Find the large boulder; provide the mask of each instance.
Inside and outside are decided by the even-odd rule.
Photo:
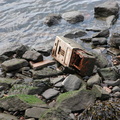
[[[95,17],[107,17],[111,15],[113,15],[117,16],[119,12],[119,6],[117,2],[114,1],[110,2],[112,1],[108,1],[104,3],[99,5],[94,8],[95,13]]]
[[[11,71],[19,69],[23,67],[27,67],[28,66],[28,62],[26,60],[22,59],[21,59],[13,58],[15,59],[8,60],[2,63],[1,67],[6,71]]]
[[[80,111],[85,109],[89,106],[94,104],[96,98],[94,93],[91,91],[87,90],[83,90],[77,93],[77,94],[72,97],[70,97],[67,99],[63,100],[59,106],[61,108],[64,110],[69,110],[73,112]]]
[[[72,12],[67,12],[62,14],[62,18],[66,20],[68,22],[74,24],[78,22],[83,22],[84,20],[84,16],[80,13],[82,12],[76,11],[70,11]]]
[[[69,76],[65,78],[65,79],[62,83],[65,90],[68,91],[78,90],[80,87],[82,83],[82,79],[79,77],[75,75],[69,75]]]
[[[43,61],[43,57],[42,54],[41,54],[38,52],[34,50],[28,50],[30,51],[26,51],[23,55],[22,57],[27,60],[35,62],[38,62]]]
[[[21,57],[25,52],[26,51],[29,49],[28,46],[26,46],[22,44],[17,42],[12,42],[14,43],[10,43],[5,46],[2,46],[2,48],[0,48],[0,56],[3,55],[10,57],[11,56],[14,54],[18,55],[17,56],[17,57]]]
[[[53,25],[58,24],[60,19],[61,19],[61,16],[58,14],[59,15],[55,14],[51,14],[53,15],[49,15],[45,18],[44,23],[45,24],[49,26],[49,27]]]
[[[75,29],[69,32],[65,33],[64,37],[70,38],[73,39],[71,38],[76,38],[84,36],[88,33],[87,32],[83,30]]]

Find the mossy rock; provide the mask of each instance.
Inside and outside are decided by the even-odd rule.
[[[44,114],[38,119],[41,120],[74,120],[69,116],[69,112],[66,112],[62,110],[59,108],[54,108],[50,109],[44,112]]]
[[[62,94],[60,94],[57,98],[56,102],[58,103],[56,104],[60,104],[62,101],[75,95],[80,91],[82,90],[86,90],[86,84],[87,83],[83,82],[81,88],[78,90],[66,92]]]
[[[0,108],[2,108],[8,111],[23,111],[27,109],[32,107],[33,106],[37,106],[35,105],[39,106],[46,105],[43,101],[36,97],[37,96],[29,95],[20,94],[18,95],[13,95],[1,98],[0,101]]]
[[[31,89],[35,89],[37,87],[34,87],[22,84],[17,84],[13,85],[8,94],[11,95],[24,94],[28,94],[28,93]]]
[[[4,83],[11,84],[14,82],[15,82],[16,79],[8,78],[4,78],[0,77],[0,83]]]
[[[35,96],[33,95],[28,95],[21,94],[17,95],[18,98],[23,101],[27,103],[32,105],[37,104],[37,105],[42,104],[46,104],[44,102]]]

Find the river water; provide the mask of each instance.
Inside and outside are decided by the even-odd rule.
[[[6,43],[17,41],[15,42],[20,42],[26,45],[37,47],[38,46],[45,46],[55,39],[55,36],[64,34],[67,31],[77,28],[83,29],[87,27],[96,26],[104,26],[104,24],[94,19],[94,7],[104,2],[110,0],[0,0],[0,47],[2,47],[8,44]],[[63,20],[57,25],[50,27],[46,26],[43,22],[45,17],[50,14],[55,13],[59,13],[61,14],[68,11],[72,11],[73,10],[77,10],[82,12],[85,17],[85,18],[84,22],[79,23],[75,24],[70,24]],[[120,23],[120,19],[119,18],[116,24],[119,28]]]

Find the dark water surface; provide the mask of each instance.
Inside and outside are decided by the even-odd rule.
[[[51,40],[53,41],[56,35],[61,35],[67,31],[77,28],[83,29],[87,27],[96,26],[104,26],[104,24],[94,19],[94,6],[109,0],[0,0],[0,47],[2,47],[10,42],[16,41],[34,47],[47,45]],[[63,20],[57,25],[50,27],[47,26],[43,24],[44,18],[48,15],[52,13],[63,13],[69,11],[73,11],[71,10],[76,10],[80,11],[84,14],[85,18],[84,22],[79,23],[72,25]],[[120,24],[120,19],[118,19],[117,23],[113,27],[119,26]],[[119,0],[118,1],[120,4]]]

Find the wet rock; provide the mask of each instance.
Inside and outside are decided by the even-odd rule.
[[[58,24],[60,19],[61,19],[61,15],[57,14],[59,15],[55,14],[52,14],[54,15],[49,15],[45,18],[44,23],[45,24],[49,26],[49,27],[53,25]]]
[[[105,80],[108,80],[113,81],[119,78],[119,76],[115,67],[109,67],[105,68],[98,69],[100,70],[98,71],[100,76]]]
[[[14,43],[10,43],[5,46],[2,46],[1,50],[0,48],[1,52],[0,50],[0,56],[3,55],[10,57],[15,54],[16,54],[16,57],[21,57],[25,52],[26,51],[27,51],[29,47],[17,42],[12,42]]]
[[[81,40],[85,42],[91,42],[92,38],[84,37],[79,40]]]
[[[112,15],[106,18],[106,22],[109,29],[117,20],[117,17],[114,15]]]
[[[100,32],[101,30],[101,29],[97,27],[93,27],[89,28],[86,28],[86,32],[87,31]]]
[[[70,97],[62,101],[59,107],[65,110],[65,109],[69,110],[73,112],[81,111],[87,108],[88,106],[93,105],[96,98],[95,95],[92,91],[87,90],[83,90],[77,93],[77,94],[72,97]]]
[[[60,74],[62,74],[62,72],[60,71],[54,70],[56,69],[48,68],[43,68],[42,70],[32,71],[31,71],[33,75],[33,79],[34,78],[38,79],[36,78],[42,78],[49,77],[56,76]]]
[[[82,79],[79,77],[75,75],[68,75],[70,76],[66,77],[62,84],[63,84],[63,86],[66,91],[70,91],[77,90],[79,89],[82,83]]]
[[[18,120],[16,116],[15,118],[15,116],[3,113],[0,113],[0,120]]]
[[[65,33],[64,37],[70,38],[73,39],[71,38],[76,38],[84,36],[87,34],[84,30],[81,30],[77,29],[79,30],[75,29],[69,32]]]
[[[119,48],[120,44],[120,33],[113,33],[110,39],[110,46],[117,48]]]
[[[110,2],[112,1],[108,1],[104,3],[99,5],[94,8],[95,13],[95,17],[107,17],[111,15],[113,15],[117,16],[119,12],[119,6],[117,2],[114,1]]]
[[[62,76],[57,76],[59,77],[51,78],[50,77],[50,82],[53,84],[55,84],[64,80],[64,77]]]
[[[87,85],[91,87],[95,84],[96,84],[100,85],[101,81],[101,77],[97,74],[95,74],[95,75],[89,78],[87,82]]]
[[[110,31],[109,33],[109,29],[103,29],[105,30],[101,30],[99,33],[95,33],[93,36],[93,38],[100,37],[105,37],[105,38],[109,37]]]
[[[25,52],[22,57],[23,58],[29,61],[38,62],[43,61],[43,56],[38,52],[34,50],[35,51],[31,50],[29,50]]]
[[[120,86],[120,79],[113,81],[106,80],[103,82],[109,86]]]
[[[19,99],[17,96],[11,96],[9,97],[8,97],[0,99],[0,107],[8,111],[21,111],[26,110],[26,109],[31,107],[32,106],[28,104]]]
[[[24,67],[28,66],[28,62],[26,60],[22,59],[18,59],[14,58],[15,59],[8,60],[2,63],[1,67],[6,71],[11,71],[19,69],[23,67]]]
[[[107,40],[108,39],[104,38],[100,37],[102,38],[92,38],[92,44],[96,46],[97,45],[106,45],[107,44]]]
[[[48,111],[48,108],[44,108],[40,107],[42,108],[38,107],[34,107],[30,108],[25,111],[25,116],[30,117],[36,118],[40,118],[47,109]]]
[[[113,54],[114,55],[120,55],[120,50],[112,47],[111,47],[107,49],[108,52]]]
[[[112,92],[120,92],[120,87],[118,86],[116,86],[112,88]]]
[[[109,93],[100,86],[98,85],[93,85],[92,91],[96,94],[96,97],[102,100],[105,100],[110,98],[110,97]]]
[[[70,11],[72,12],[67,12],[62,14],[62,18],[66,20],[68,22],[74,24],[78,22],[83,22],[84,20],[84,16],[80,13],[82,12],[76,11]]]
[[[48,89],[44,92],[42,94],[43,97],[48,100],[49,99],[50,99],[58,95],[59,93],[60,92],[54,89],[50,89],[52,88]]]

